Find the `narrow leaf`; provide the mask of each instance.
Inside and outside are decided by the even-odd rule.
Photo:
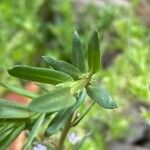
[[[80,78],[82,74],[79,69],[78,69],[72,65],[64,61],[56,60],[50,57],[45,56],[41,57],[51,66],[56,70],[61,71],[68,74],[74,78],[75,79],[79,79]]]
[[[0,99],[0,119],[5,118],[3,119],[10,118],[8,119],[19,118],[27,118],[33,115],[35,113],[30,112],[25,106],[20,105],[13,102],[9,102],[6,100],[4,100]]]
[[[6,88],[9,89],[9,90],[21,95],[24,96],[31,98],[34,98],[38,96],[39,95],[32,92],[26,90],[20,87],[18,87],[15,85],[11,85],[7,83],[8,84],[6,84],[2,82],[0,82],[1,85]]]
[[[1,137],[0,135],[0,141],[4,140],[5,138],[13,132],[14,128],[10,128],[10,129],[2,133],[0,132]]]
[[[101,87],[97,87],[92,85],[93,86],[88,86],[86,89],[88,96],[96,102],[103,107],[108,109],[112,109],[117,107],[117,104],[116,103],[108,93],[106,90]]]
[[[57,84],[62,83],[68,81],[72,81],[73,79],[68,75],[62,72],[49,69],[45,68],[35,67],[26,66],[18,65],[13,68],[8,70],[9,74],[16,77],[23,79],[39,82],[51,84]]]
[[[30,133],[26,144],[25,144],[23,149],[25,150],[26,149],[32,144],[32,142],[34,139],[38,134],[41,126],[44,120],[45,116],[45,114],[40,115],[39,117],[36,121],[32,128]]]
[[[73,37],[73,49],[72,47],[73,52],[72,61],[73,65],[79,69],[82,73],[85,72],[85,65],[84,58],[85,60],[84,56],[81,42],[77,32],[75,30]]]
[[[45,138],[45,133],[49,125],[52,120],[52,118],[51,114],[50,114],[46,116],[43,123],[42,122],[42,126],[39,132],[39,138],[41,138],[41,139]]]
[[[0,146],[1,150],[6,150],[10,144],[14,141],[21,132],[22,131],[24,130],[25,126],[25,125],[26,124],[22,123],[20,124],[14,128],[13,132],[10,133],[6,138],[1,141],[0,142]]]
[[[53,112],[58,111],[71,106],[75,103],[75,99],[72,95],[70,91],[70,88],[69,87],[65,87],[65,88],[56,89],[35,99],[30,103],[28,107],[29,107],[30,110],[37,112],[44,112],[42,113],[49,112]]]
[[[0,129],[0,133],[3,133],[12,128],[16,125],[16,121],[12,121],[8,120],[10,121],[3,120],[2,122],[1,120],[1,123],[3,127]]]
[[[0,141],[1,141],[7,137],[14,129],[15,124],[13,123],[8,122],[10,123],[6,124],[8,125],[4,124],[5,127],[1,130],[0,131]]]
[[[86,94],[84,91],[82,91],[78,98],[76,102],[72,107],[62,110],[59,112],[57,114],[54,118],[50,123],[46,131],[46,136],[50,136],[59,130],[63,125],[69,117],[81,104],[85,100]]]
[[[94,34],[92,34],[88,44],[88,61],[89,71],[92,73],[97,73],[95,72],[99,71],[100,67],[100,56],[99,43],[98,34],[95,30],[93,33]]]

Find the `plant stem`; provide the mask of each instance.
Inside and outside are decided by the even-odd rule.
[[[59,140],[59,144],[58,142],[59,146],[58,144],[58,150],[63,150],[64,143],[67,135],[71,127],[72,114],[68,119],[63,130]]]

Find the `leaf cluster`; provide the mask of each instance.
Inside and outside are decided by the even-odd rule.
[[[91,36],[88,45],[87,52],[88,58],[88,62],[86,63],[85,57],[81,42],[77,32],[75,30],[73,37],[72,49],[73,53],[72,58],[72,64],[66,62],[61,60],[57,60],[51,57],[45,56],[42,57],[45,62],[50,66],[50,68],[34,67],[33,66],[17,65],[7,71],[12,76],[22,79],[48,84],[51,84],[55,86],[54,90],[50,91],[48,89],[46,93],[40,95],[32,93],[18,87],[3,83],[0,84],[11,90],[22,95],[29,97],[32,99],[28,106],[24,106],[14,103],[7,102],[4,100],[0,100],[0,132],[1,136],[0,141],[0,145],[1,149],[5,149],[19,134],[22,130],[29,130],[28,140],[26,142],[24,146],[24,150],[31,146],[32,141],[36,138],[48,137],[54,134],[63,127],[68,118],[75,112],[84,101],[87,95],[94,101],[91,107],[82,115],[71,122],[72,126],[77,125],[88,112],[95,102],[96,103],[103,107],[108,109],[112,109],[117,107],[116,103],[102,86],[95,86],[93,76],[100,71],[100,61],[101,57],[99,48],[100,46],[100,42],[97,31],[94,31]],[[54,118],[51,117],[52,114],[56,114]]]

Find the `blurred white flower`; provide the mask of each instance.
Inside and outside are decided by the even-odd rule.
[[[69,140],[72,144],[76,144],[77,142],[81,140],[81,136],[80,138],[75,132],[70,132],[72,133],[68,134],[68,138]]]
[[[34,148],[33,146],[33,150],[47,150],[47,149],[44,145],[40,144],[37,144]]]

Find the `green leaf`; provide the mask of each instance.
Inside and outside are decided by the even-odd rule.
[[[100,57],[99,42],[98,35],[97,31],[94,31],[92,34],[88,44],[88,62],[89,70],[91,73],[95,73],[99,71],[100,67]]]
[[[84,56],[81,42],[77,32],[75,30],[73,37],[73,49],[72,47],[73,52],[72,61],[73,65],[77,68],[83,73],[85,72],[85,62],[84,61],[85,57]]]
[[[32,144],[32,142],[34,139],[38,134],[44,120],[45,116],[45,114],[41,114],[43,115],[40,115],[38,119],[36,121],[34,125],[33,125],[30,133],[27,141],[26,144],[25,144],[23,149],[25,150],[26,149]]]
[[[7,83],[8,84],[6,84],[2,82],[0,82],[1,85],[6,88],[14,92],[23,96],[29,97],[30,98],[34,98],[38,96],[39,95],[32,92],[26,90],[20,87],[18,87],[15,85],[11,85]]]
[[[64,87],[66,88],[62,88],[56,89],[35,99],[29,104],[28,108],[32,111],[39,112],[44,112],[42,113],[49,112],[53,112],[58,111],[71,106],[75,103],[75,99],[72,95],[69,87]]]
[[[18,125],[16,125],[13,131],[13,132],[10,133],[6,138],[1,141],[0,142],[0,149],[2,150],[6,150],[8,147],[17,137],[24,129],[25,127],[25,123],[21,123]]]
[[[72,81],[73,79],[68,75],[62,72],[49,69],[45,68],[35,67],[26,66],[18,65],[13,68],[8,70],[9,74],[16,77],[23,79],[39,82],[51,84],[57,84],[62,83],[68,81]]]
[[[74,78],[75,79],[79,79],[80,78],[82,74],[79,69],[78,69],[72,65],[64,61],[58,60],[56,60],[50,57],[44,56],[41,57],[51,66],[56,70],[61,71],[68,74]]]
[[[20,105],[13,102],[9,102],[6,100],[0,99],[0,119],[5,118],[3,119],[10,118],[8,119],[19,118],[27,118],[33,115],[35,113],[30,112],[25,106]]]
[[[82,91],[78,98],[76,102],[72,107],[62,110],[59,112],[57,114],[50,123],[46,131],[46,136],[50,136],[59,130],[70,116],[81,104],[85,100],[86,94],[84,91]]]
[[[97,87],[92,85],[93,86],[89,85],[86,89],[88,96],[96,102],[103,107],[108,109],[112,109],[117,107],[117,104],[116,103],[108,93],[106,90],[101,87]]]

